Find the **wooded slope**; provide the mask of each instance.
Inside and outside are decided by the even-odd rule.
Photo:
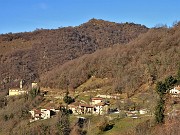
[[[12,86],[21,79],[23,79],[27,82],[38,80],[41,75],[46,74],[46,72],[53,70],[54,66],[61,65],[67,62],[82,56],[85,54],[90,54],[96,51],[96,50],[106,48],[120,43],[123,44],[127,43],[136,38],[141,34],[146,32],[149,30],[144,26],[131,23],[125,23],[119,24],[111,22],[100,20],[93,19],[77,27],[71,27],[61,28],[53,30],[37,30],[33,32],[20,33],[14,34],[9,33],[9,34],[0,35],[0,74],[1,88],[7,88],[8,85]]]
[[[178,69],[180,61],[180,28],[177,24],[174,28],[157,28],[151,29],[145,34],[140,36],[136,39],[125,45],[120,45],[118,44],[109,48],[99,50],[92,54],[86,55],[78,59],[71,61],[60,66],[46,74],[41,77],[41,81],[43,86],[48,87],[64,88],[68,85],[69,87],[73,89],[77,87],[87,80],[89,77],[94,76],[104,78],[106,77],[112,80],[112,90],[117,91],[128,92],[133,93],[138,90],[140,86],[144,84],[148,84],[150,85],[154,83],[158,80],[160,80],[170,75],[175,75]]]

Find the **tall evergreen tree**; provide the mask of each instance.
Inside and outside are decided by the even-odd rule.
[[[166,90],[168,90],[172,88],[177,81],[177,79],[172,76],[168,76],[165,80],[165,83],[164,83],[166,87]]]
[[[155,116],[156,122],[159,124],[164,122],[164,101],[161,97],[160,100],[158,102],[157,107],[156,105]]]
[[[159,81],[156,85],[156,90],[161,97],[166,91],[166,85],[161,81]]]
[[[71,130],[70,129],[69,115],[66,109],[61,109],[58,116],[57,126],[58,130],[58,135],[69,135]]]

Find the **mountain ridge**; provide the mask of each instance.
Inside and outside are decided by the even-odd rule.
[[[41,29],[33,32],[0,35],[0,47],[3,49],[0,51],[1,71],[0,69],[1,76],[0,80],[3,87],[7,89],[11,84],[14,80],[18,80],[22,78],[28,82],[38,80],[40,75],[52,70],[54,66],[60,65],[77,58],[82,56],[85,54],[89,54],[94,52],[99,49],[107,48],[119,43],[124,44],[129,42],[136,38],[141,34],[146,32],[149,30],[144,26],[139,25],[124,23],[126,24],[118,24],[100,20],[93,19],[88,22],[76,27],[69,27],[61,28],[54,30],[45,30]],[[94,21],[95,22],[102,25],[94,25]]]

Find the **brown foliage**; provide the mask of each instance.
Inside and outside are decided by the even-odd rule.
[[[179,124],[180,124],[180,120],[178,116],[177,118],[169,120],[166,120],[165,124],[154,127],[156,128],[151,129],[151,134],[154,135],[179,135],[180,131]]]
[[[125,91],[131,94],[138,90],[139,87],[143,84],[151,84],[166,77],[170,75],[175,75],[177,71],[180,57],[180,52],[179,54],[180,46],[179,42],[180,40],[180,36],[179,27],[175,27],[171,28],[167,28],[153,29],[149,30],[146,34],[139,36],[138,38],[127,44],[122,46],[120,45],[116,45],[107,49],[99,50],[92,54],[86,55],[78,59],[68,62],[63,65],[58,67],[44,75],[41,76],[42,86],[49,87],[64,88],[62,81],[65,74],[70,86],[72,86],[75,88],[87,80],[91,76],[95,75],[95,76],[103,78],[107,77],[113,80],[112,86],[113,84],[115,89],[119,89]]]
[[[138,25],[131,23],[119,24],[100,20],[93,19],[77,27],[69,27],[52,30],[37,30],[33,32],[20,33],[14,34],[10,33],[8,34],[0,35],[0,48],[1,46],[0,55],[0,74],[1,88],[5,89],[8,86],[12,86],[15,80],[25,79],[27,83],[36,79],[40,76],[53,69],[57,66],[65,63],[81,56],[85,54],[89,54],[95,52],[96,50],[106,48],[114,45],[120,43],[127,43],[142,33],[148,32],[146,31],[149,29],[144,26]],[[78,84],[82,83],[82,81],[86,79],[86,77],[80,80],[74,80]]]

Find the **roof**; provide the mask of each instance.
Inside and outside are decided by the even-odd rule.
[[[180,90],[180,86],[177,86],[173,88],[177,89],[175,90]]]
[[[41,111],[39,110],[34,110],[35,114],[41,114]]]
[[[79,106],[80,103],[78,102],[74,102],[70,104],[67,106],[71,105],[69,106]]]
[[[80,104],[81,107],[94,108],[93,106],[86,104]]]
[[[41,110],[45,110],[43,109],[49,110],[53,110],[55,108],[51,107],[47,107],[45,108],[41,108]]]
[[[34,83],[38,83],[36,82],[31,82]]]
[[[67,105],[72,108],[77,108],[79,106],[77,106],[73,104],[71,104]]]
[[[92,100],[103,100],[103,98],[99,97],[96,97],[92,98]]]
[[[12,88],[9,88],[9,90],[21,90],[21,88],[16,88],[18,87],[14,88],[16,87]]]
[[[106,104],[102,102],[97,104],[95,105],[97,106],[102,106],[106,105]]]

